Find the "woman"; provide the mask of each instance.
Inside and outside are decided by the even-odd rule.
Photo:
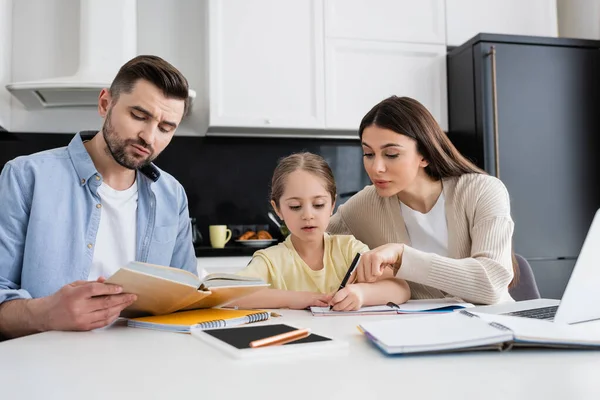
[[[507,288],[515,275],[511,244],[514,225],[510,213],[510,202],[508,192],[501,181],[488,175],[464,158],[456,149],[425,107],[414,99],[392,96],[376,105],[362,120],[359,130],[364,156],[364,166],[373,184],[363,189],[341,206],[331,220],[327,231],[337,234],[351,234],[373,249],[362,256],[357,272],[357,281],[362,282],[374,282],[387,267],[392,268],[397,277],[409,281],[412,298],[438,298],[452,296],[474,303],[491,304],[512,300]]]

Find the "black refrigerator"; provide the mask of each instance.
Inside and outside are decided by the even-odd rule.
[[[447,59],[449,118],[449,137],[461,152],[490,174],[499,177],[507,187],[511,200],[511,212],[515,223],[514,250],[528,259],[534,271],[542,296],[554,298],[561,297],[594,215],[600,203],[600,41],[507,35],[479,34],[464,44],[449,51]]]

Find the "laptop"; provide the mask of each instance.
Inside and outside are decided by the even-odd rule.
[[[600,209],[595,215],[561,300],[545,299],[537,299],[524,301],[505,303],[489,306],[483,306],[472,308],[473,311],[494,314],[512,315],[549,320],[559,323],[571,324],[600,319]]]

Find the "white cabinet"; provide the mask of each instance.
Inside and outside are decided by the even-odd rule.
[[[324,126],[323,61],[323,0],[209,0],[209,60],[210,126],[241,127],[320,128]]]
[[[556,0],[446,0],[447,45],[458,46],[479,33],[489,33],[546,36],[556,37],[558,33]]]
[[[362,117],[378,102],[392,95],[413,97],[429,109],[443,129],[447,131],[446,49],[445,45],[430,45],[401,43],[378,41],[363,41],[340,39],[327,39],[326,47],[326,127],[333,129],[358,129]]]
[[[11,96],[5,87],[11,80],[11,54],[12,44],[11,40],[12,20],[12,0],[0,0],[0,127],[10,130],[11,104]]]
[[[325,0],[325,14],[326,36],[332,38],[340,38],[391,41],[419,43],[428,43],[445,44],[445,26],[444,1],[438,0]]]

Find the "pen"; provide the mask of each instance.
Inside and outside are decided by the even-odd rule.
[[[250,342],[249,346],[252,348],[263,347],[268,346],[281,345],[307,337],[310,335],[310,328],[306,328],[304,329],[299,329],[265,338],[257,340]]]
[[[355,270],[357,266],[360,259],[361,255],[360,253],[357,253],[352,262],[345,276],[342,281],[338,290],[339,291],[344,288],[347,284],[349,280],[350,277]],[[333,306],[330,306],[329,309],[331,310]]]

